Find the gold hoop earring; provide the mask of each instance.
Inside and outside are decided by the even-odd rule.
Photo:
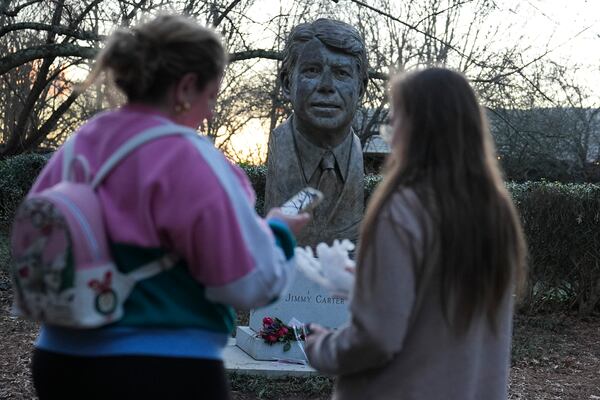
[[[188,102],[182,102],[184,103],[179,103],[174,106],[174,110],[176,114],[180,114],[184,112],[189,111],[191,108],[191,104]]]

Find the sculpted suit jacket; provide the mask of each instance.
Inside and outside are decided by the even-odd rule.
[[[315,211],[314,218],[298,237],[298,244],[304,246],[314,246],[321,242],[332,243],[334,239],[349,239],[355,243],[358,238],[358,228],[364,212],[364,175],[362,150],[359,138],[353,133],[334,149],[321,148],[309,142],[293,129],[294,115],[274,129],[269,138],[265,198],[265,211],[281,205],[299,191],[307,186],[317,187],[316,183],[321,172],[318,166],[319,159],[327,152],[334,153],[340,183],[332,210],[327,216],[319,212],[319,206]],[[304,160],[300,159],[300,154],[305,156]]]

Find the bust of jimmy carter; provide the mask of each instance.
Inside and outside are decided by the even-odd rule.
[[[346,238],[356,241],[364,207],[363,178],[363,162],[361,145],[351,126],[356,111],[364,93],[368,81],[366,52],[363,40],[354,27],[340,21],[319,19],[311,23],[300,24],[293,29],[286,42],[283,62],[279,77],[284,95],[292,104],[293,114],[272,132],[269,141],[268,166],[265,199],[265,209],[278,206],[306,186],[312,186],[324,192],[326,199],[315,209],[312,221],[298,238],[299,245],[311,245]]]

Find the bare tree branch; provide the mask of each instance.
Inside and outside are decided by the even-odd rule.
[[[455,8],[457,8],[467,3],[473,2],[473,0],[467,0],[453,4],[450,6],[442,10],[437,11],[424,17],[415,23],[414,26],[418,26],[419,25],[423,22],[427,20],[447,12]]]
[[[13,68],[17,67],[31,61],[38,59],[50,57],[77,57],[90,59],[94,58],[98,50],[90,47],[84,47],[67,43],[51,43],[27,48],[7,55],[7,56],[0,58],[0,76]]]
[[[17,124],[11,137],[5,145],[4,153],[10,153],[15,150],[17,143],[23,140],[27,135],[32,112],[33,108],[50,81],[48,74],[55,57],[44,58],[44,59],[38,71],[34,82],[17,120]],[[64,0],[58,0],[51,21],[53,25],[59,25],[64,9]],[[52,44],[55,40],[55,33],[49,32],[45,43]]]
[[[372,6],[363,2],[359,0],[349,0],[351,1],[363,7],[364,7],[393,20],[405,26],[410,29],[423,35],[426,37],[438,42],[457,53],[459,55],[464,58],[472,58],[467,55],[462,52],[462,51],[446,41],[437,37],[428,32],[423,30],[412,24],[406,22],[396,17],[389,13]],[[487,67],[486,64],[475,61],[476,64],[481,67]]]
[[[0,13],[1,13],[9,17],[16,17],[20,11],[31,5],[35,4],[40,2],[40,0],[31,0],[29,1],[24,3],[18,6],[11,10],[4,9],[4,7],[0,8]]]
[[[0,27],[0,38],[8,33],[20,30],[27,30],[46,31],[50,33],[67,36],[75,39],[99,41],[104,40],[107,36],[97,34],[93,32],[80,31],[80,30],[69,27],[51,25],[42,23],[30,22],[22,22]]]
[[[86,7],[79,15],[79,16],[72,21],[70,23],[68,28],[71,29],[76,29],[77,27],[84,19],[89,13],[92,9],[102,2],[104,0],[95,0],[86,6]],[[102,40],[106,37],[104,36],[99,36],[98,40]]]
[[[231,11],[241,0],[233,0],[221,14],[215,19],[214,24],[215,27],[218,27],[222,21]]]

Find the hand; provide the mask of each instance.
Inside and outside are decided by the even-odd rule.
[[[330,330],[321,326],[321,325],[314,323],[308,323],[310,324],[306,324],[306,335],[305,339],[307,342],[312,341],[318,336],[328,333]]]
[[[321,326],[321,325],[314,323],[309,323],[307,330],[307,334],[305,337],[305,345],[308,353],[311,348],[315,345],[318,339],[323,335],[327,334],[330,330]],[[310,356],[309,361],[310,363]]]
[[[318,324],[314,323],[309,323],[307,328],[309,332],[307,333],[310,335],[315,334],[319,334],[326,333],[330,330]]]
[[[282,212],[280,208],[273,208],[267,213],[267,218],[276,218],[286,223],[286,224],[293,233],[293,234],[297,236],[310,220],[311,216],[307,213],[301,213],[297,215],[289,215]]]

